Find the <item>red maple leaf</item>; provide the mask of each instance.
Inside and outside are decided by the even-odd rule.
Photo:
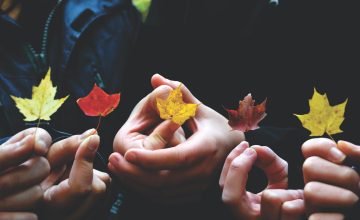
[[[228,112],[229,116],[229,125],[235,130],[239,130],[243,132],[256,129],[259,128],[258,123],[265,118],[266,114],[265,112],[266,108],[266,99],[260,104],[255,106],[255,101],[249,93],[243,100],[239,102],[239,106],[237,110],[224,109]]]
[[[120,101],[120,93],[110,95],[108,94],[95,84],[94,85],[94,86],[90,93],[85,97],[77,99],[77,103],[84,113],[88,116],[101,116],[103,117],[107,115],[113,111],[118,105]]]
[[[95,84],[94,85],[94,86],[90,93],[86,96],[82,98],[80,98],[76,101],[77,103],[80,107],[83,112],[88,116],[101,116],[103,117],[107,115],[111,112],[119,105],[120,99],[120,93],[110,95],[105,92],[99,87]]]
[[[85,97],[77,99],[77,103],[83,112],[88,116],[99,116],[99,119],[98,128],[100,124],[101,117],[104,117],[113,111],[118,105],[120,101],[120,93],[110,95],[108,94],[95,84],[94,85],[94,86],[90,93]]]

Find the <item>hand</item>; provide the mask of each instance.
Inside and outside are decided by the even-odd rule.
[[[168,80],[156,74],[152,78],[152,84],[155,89],[137,105],[128,120],[119,131],[114,140],[114,152],[109,159],[109,168],[118,178],[121,183],[136,192],[161,202],[188,200],[194,198],[198,199],[217,177],[219,170],[228,153],[237,144],[244,139],[244,134],[239,131],[234,131],[228,124],[226,119],[218,113],[199,102],[183,84],[181,88],[185,102],[199,104],[196,116],[183,125],[191,132],[189,139],[185,139],[181,128],[169,121],[160,122],[155,101],[156,97],[166,97],[171,90],[178,87],[181,83]],[[149,135],[148,130],[153,130]]]
[[[99,136],[95,134],[95,130],[91,129],[81,135],[75,135],[55,143],[51,146],[47,156],[51,166],[52,172],[48,179],[42,183],[46,190],[44,194],[44,203],[46,211],[44,214],[44,218],[54,219],[54,212],[59,213],[55,216],[60,219],[77,219],[84,218],[91,208],[104,197],[108,186],[110,182],[110,178],[108,174],[98,171],[93,169],[93,161],[100,142]],[[60,178],[60,183],[54,185],[54,182],[59,182]],[[69,165],[68,162],[73,163]]]
[[[323,138],[317,138],[306,141],[303,145],[302,150],[303,154],[306,159],[303,165],[303,171],[305,184],[304,193],[307,213],[311,215],[309,219],[337,219],[345,219],[344,213],[339,211],[339,209],[352,207],[359,200],[360,186],[360,178],[358,173],[351,168],[342,164],[347,156],[348,157],[358,162],[360,161],[360,147],[344,141],[339,141],[338,144],[331,140]],[[337,211],[332,211],[335,207]]]
[[[221,174],[219,182],[220,186],[223,190],[222,195],[223,202],[230,207],[237,219],[257,220],[259,219],[263,220],[267,219],[275,220],[300,219],[304,212],[303,194],[302,190],[286,190],[288,183],[288,166],[287,162],[280,158],[268,147],[256,146],[249,147],[248,142],[242,142],[228,155]],[[246,186],[249,173],[254,164],[264,171],[268,179],[268,185],[265,190],[257,194],[246,191]]]
[[[47,160],[43,157],[47,152],[51,142],[51,137],[46,131],[40,128],[31,128],[20,132],[12,137],[6,142],[0,146],[0,219],[37,219],[37,215],[31,212],[41,200],[43,196],[43,191],[40,184],[49,174],[50,170],[50,166]]]

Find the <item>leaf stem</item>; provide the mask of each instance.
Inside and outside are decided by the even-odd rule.
[[[101,123],[102,116],[100,114],[97,126],[95,130],[95,133],[97,133]]]
[[[336,143],[335,139],[328,133],[326,132],[327,135]]]
[[[35,139],[34,140],[36,141],[36,134],[38,129],[40,125],[41,120],[40,117],[39,117],[36,128],[34,133],[34,137]]]

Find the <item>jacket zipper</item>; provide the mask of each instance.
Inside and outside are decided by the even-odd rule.
[[[37,53],[35,49],[30,43],[26,43],[24,47],[26,53],[33,67],[37,74],[42,75],[48,70],[49,66],[47,59],[47,52],[48,40],[49,28],[52,21],[58,8],[60,7],[63,1],[64,0],[58,0],[56,4],[51,11],[45,23],[43,32],[41,45],[39,53]]]

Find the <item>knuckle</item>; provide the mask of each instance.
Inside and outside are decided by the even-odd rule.
[[[319,189],[319,184],[315,182],[310,182],[306,184],[304,188],[304,196],[305,200],[310,202],[314,200],[317,196],[316,196],[319,191],[320,187]]]
[[[303,166],[303,172],[304,174],[308,174],[312,172],[317,165],[319,161],[319,157],[313,156],[308,158],[307,158],[304,163]]]
[[[239,203],[239,201],[236,196],[231,193],[227,192],[228,191],[224,191],[222,194],[222,200],[225,205],[233,207],[238,205]]]
[[[261,198],[263,200],[266,202],[277,203],[281,203],[281,199],[279,195],[275,192],[272,190],[266,190],[264,191],[263,192]]]

